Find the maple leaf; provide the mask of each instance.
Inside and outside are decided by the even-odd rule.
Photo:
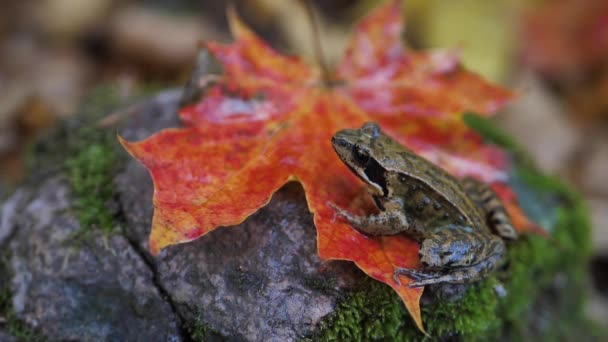
[[[328,202],[361,214],[369,210],[369,197],[362,182],[352,174],[333,152],[330,139],[338,129],[359,127],[366,121],[377,121],[385,132],[410,148],[458,176],[472,175],[491,183],[506,181],[508,165],[504,153],[496,147],[485,145],[480,137],[462,122],[462,112],[471,111],[487,115],[500,108],[512,98],[512,94],[463,69],[451,51],[414,52],[406,50],[400,39],[402,28],[399,5],[394,1],[372,13],[359,24],[344,58],[332,75],[332,86],[324,86],[318,68],[308,65],[296,57],[286,57],[274,51],[231,13],[229,19],[235,42],[229,45],[206,42],[206,47],[223,67],[223,74],[217,78],[199,80],[205,87],[204,96],[197,102],[182,109],[179,114],[184,124],[183,128],[164,130],[140,142],[121,141],[125,148],[148,169],[154,182],[154,214],[149,244],[153,254],[167,246],[194,240],[219,227],[238,224],[267,203],[275,192],[291,179],[301,183],[318,232],[318,253],[322,259],[352,260],[368,275],[391,286],[399,295],[419,328],[423,331],[419,302],[423,289],[406,287],[412,280],[401,276],[399,283],[393,277],[394,267],[419,267],[418,243],[403,235],[371,238],[360,233],[335,215]],[[525,223],[518,229],[526,229]]]

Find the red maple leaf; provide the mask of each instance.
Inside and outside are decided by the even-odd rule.
[[[512,98],[512,94],[463,69],[455,55],[449,51],[413,52],[405,49],[400,39],[402,28],[399,6],[394,2],[375,11],[359,24],[344,58],[335,70],[331,87],[323,86],[319,70],[295,57],[286,57],[274,51],[231,14],[229,19],[235,42],[229,45],[207,42],[206,47],[223,66],[223,74],[216,78],[200,79],[205,86],[205,96],[197,103],[182,109],[180,113],[184,128],[164,130],[143,141],[133,143],[120,140],[127,150],[148,168],[154,182],[154,215],[149,244],[153,254],[167,246],[194,240],[219,227],[238,224],[268,202],[274,192],[293,179],[301,183],[318,232],[318,251],[321,258],[351,260],[370,276],[389,285],[398,292],[418,326],[422,330],[419,301],[423,288],[408,288],[409,279],[402,277],[399,284],[393,278],[394,267],[419,267],[418,244],[405,236],[371,238],[362,234],[343,221],[336,218],[330,202],[362,214],[370,201],[362,182],[352,174],[333,152],[330,139],[338,129],[359,127],[366,121],[377,121],[384,131],[413,150],[458,176],[472,175],[491,183],[505,181],[508,167],[504,153],[495,147],[484,144],[481,138],[462,122],[462,113],[466,110],[488,115],[500,108]]]

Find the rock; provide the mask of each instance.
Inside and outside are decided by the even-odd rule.
[[[589,300],[586,305],[585,309],[589,317],[602,326],[608,325],[608,297],[604,296],[597,291],[591,291]]]
[[[57,176],[52,176],[41,183],[32,193],[31,198],[24,203],[22,209],[3,219],[14,224],[15,233],[10,242],[12,277],[13,308],[17,316],[51,340],[124,340],[143,341],[158,340],[177,341],[181,340],[179,320],[154,284],[153,274],[139,254],[122,235],[116,235],[107,238],[93,232],[91,242],[76,246],[68,239],[79,227],[70,210],[70,199],[68,186]],[[3,207],[3,213],[10,213],[16,202],[9,200]],[[18,193],[12,198],[20,198]]]
[[[582,171],[580,175],[580,180],[585,191],[587,193],[608,197],[608,182],[606,182],[606,173],[608,169],[608,136],[605,135],[605,131],[602,129],[602,133],[598,134],[592,141],[592,145],[588,147],[589,150],[582,159],[585,162],[582,167]]]
[[[91,237],[83,246],[70,246],[67,238],[79,228],[70,207],[73,200],[58,171],[38,170],[46,177],[39,177],[37,183],[22,188],[26,195],[14,195],[2,208],[2,224],[7,226],[11,255],[13,308],[18,317],[53,340],[184,340],[195,339],[239,341],[290,341],[322,336],[339,340],[402,339],[421,337],[397,296],[388,286],[370,280],[350,262],[320,260],[317,255],[315,230],[301,186],[289,183],[276,193],[270,203],[239,225],[221,228],[191,242],[170,247],[155,257],[148,253],[148,239],[153,212],[151,179],[144,168],[134,159],[126,158],[126,165],[115,175],[113,185],[117,196],[107,205],[122,212],[124,231],[105,238],[89,226]],[[438,337],[477,336],[488,333],[521,334],[520,330],[488,331],[488,317],[497,317],[508,327],[527,325],[527,314],[537,317],[553,312],[540,331],[536,328],[540,323],[530,319],[532,336],[548,334],[554,324],[562,324],[567,314],[573,316],[564,304],[544,294],[555,274],[544,274],[545,265],[571,265],[555,258],[573,258],[573,254],[547,253],[548,244],[538,236],[530,236],[536,243],[514,242],[513,279],[501,278],[501,285],[509,299],[496,301],[496,284],[481,281],[474,291],[467,291],[465,300],[458,302],[436,302],[422,308],[426,327]],[[127,108],[128,118],[118,126],[118,134],[129,140],[140,140],[163,128],[176,126],[176,111],[181,95],[179,91],[168,91]],[[566,222],[555,229],[587,229],[577,210],[564,216]],[[554,297],[577,300],[582,292],[577,282],[572,282],[574,290],[561,286]],[[568,281],[572,280],[565,270],[550,270]],[[575,257],[585,253],[574,239]],[[433,291],[425,291],[427,296],[436,297]],[[541,299],[552,305],[539,306]],[[536,286],[538,291],[521,291]],[[522,260],[527,254],[538,257]]]
[[[606,254],[608,251],[608,199],[595,197],[587,198],[593,229],[593,249],[598,252]]]
[[[17,213],[21,208],[24,203],[29,192],[24,189],[18,190],[10,197],[5,201],[0,209],[0,246],[3,246],[4,243],[9,237],[13,232],[16,226],[15,223]]]
[[[3,332],[1,328],[0,331],[0,342],[17,342],[17,339],[6,332]]]
[[[269,204],[239,225],[214,231],[193,242],[170,247],[156,258],[150,257],[157,267],[159,283],[170,297],[181,317],[188,322],[199,321],[227,340],[266,341],[282,341],[297,340],[313,332],[319,322],[334,310],[341,296],[364,276],[350,262],[322,261],[317,257],[315,229],[300,185],[292,183],[277,192]],[[153,210],[152,202],[152,182],[145,169],[136,160],[129,160],[124,172],[117,177],[117,185],[127,224],[126,234],[146,251]],[[144,132],[145,124],[154,120],[144,120],[137,115],[149,115],[144,110],[132,117],[132,125],[119,133],[127,139],[141,138],[155,131]]]
[[[349,262],[320,260],[317,255],[315,230],[301,186],[291,183],[278,191],[268,205],[239,225],[215,231],[194,242],[170,247],[156,258],[149,255],[147,244],[153,210],[151,202],[153,187],[146,170],[134,159],[127,159],[127,164],[116,177],[115,185],[119,195],[117,206],[121,207],[126,221],[124,233],[106,237],[94,231],[84,244],[75,247],[68,238],[80,228],[71,209],[70,189],[57,172],[46,173],[45,179],[17,191],[1,207],[0,232],[11,253],[13,309],[18,317],[51,340],[180,340],[186,338],[182,327],[206,330],[206,336],[231,340],[266,341],[285,341],[301,339],[315,332],[320,322],[333,312],[348,290],[355,288],[365,276]],[[175,112],[181,96],[181,91],[166,91],[151,99],[134,105],[126,125],[118,133],[132,140],[142,139],[159,130],[177,125]]]

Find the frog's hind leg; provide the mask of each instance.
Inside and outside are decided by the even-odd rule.
[[[477,264],[468,267],[454,268],[449,273],[435,272],[427,273],[423,271],[403,268],[397,268],[395,271],[395,275],[404,275],[414,280],[415,281],[407,285],[407,286],[412,288],[441,283],[466,283],[480,279],[494,269],[502,257],[502,254],[494,254],[487,259]]]
[[[431,235],[421,241],[419,253],[421,263],[424,268],[432,270],[436,270],[451,269],[457,267],[467,267],[478,263],[493,253],[493,242],[498,242],[503,243],[501,239],[494,235],[483,232],[475,231],[471,231],[465,228],[446,228],[439,229]]]
[[[503,240],[496,236],[494,236],[489,239],[481,243],[486,244],[482,250],[477,250],[474,254],[471,249],[469,255],[475,254],[483,257],[482,261],[469,258],[465,258],[458,262],[459,266],[453,267],[454,261],[446,258],[446,252],[441,252],[436,249],[427,249],[426,253],[420,256],[423,264],[423,270],[418,270],[403,268],[395,268],[395,275],[405,275],[415,281],[407,286],[412,287],[418,287],[432,284],[447,283],[465,283],[477,280],[482,278],[494,269],[501,261],[505,251],[505,245]],[[429,261],[436,261],[435,265],[429,265]],[[422,252],[424,248],[424,241],[420,251]],[[458,240],[452,243],[457,244]]]
[[[469,177],[463,179],[461,183],[463,186],[466,193],[482,210],[487,221],[488,226],[498,235],[507,240],[515,240],[517,237],[517,232],[511,222],[510,218],[497,194],[486,184],[476,179]]]

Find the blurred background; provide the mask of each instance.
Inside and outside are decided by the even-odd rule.
[[[408,22],[406,38],[414,48],[459,47],[466,66],[492,80],[516,90],[521,94],[521,98],[496,117],[497,124],[526,146],[544,171],[560,176],[584,194],[592,215],[595,253],[593,264],[596,293],[589,306],[589,312],[608,324],[608,273],[608,266],[608,0],[458,0],[407,0],[404,9]],[[73,114],[85,95],[101,85],[116,87],[125,98],[142,88],[156,86],[162,88],[184,84],[194,63],[198,40],[230,41],[224,13],[229,1],[213,0],[3,0],[0,15],[0,198],[18,183],[24,172],[24,152],[29,144],[63,118]],[[297,0],[232,0],[242,18],[276,48],[284,52],[300,54],[314,61],[312,32],[308,18]],[[355,21],[383,1],[375,0],[311,0],[315,5],[322,32],[324,52],[329,62],[335,62],[340,56]]]

